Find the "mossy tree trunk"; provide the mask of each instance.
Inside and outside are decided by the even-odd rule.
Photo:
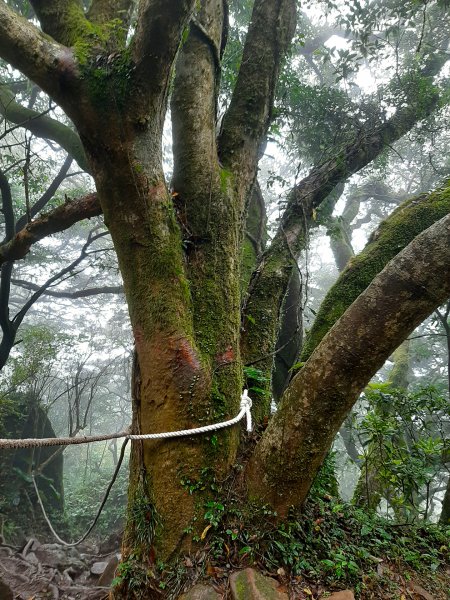
[[[399,110],[391,120],[346,148],[342,155],[316,169],[291,195],[285,215],[270,248],[263,253],[250,283],[244,318],[241,322],[241,266],[247,207],[270,122],[277,77],[295,28],[295,0],[256,0],[235,88],[218,136],[216,118],[220,64],[226,29],[224,5],[220,0],[139,1],[136,29],[126,43],[132,1],[95,0],[87,14],[79,0],[31,1],[45,35],[0,1],[0,56],[35,82],[60,104],[75,124],[118,257],[135,343],[133,386],[133,431],[158,432],[190,427],[229,417],[237,412],[242,380],[241,365],[253,356],[273,355],[281,304],[299,252],[303,248],[313,211],[341,180],[366,164],[435,106],[437,99],[433,89],[427,104]],[[448,223],[441,223],[424,238],[435,247],[432,266],[422,237],[398,259],[405,272],[400,278],[395,265],[381,277],[320,346],[286,391],[281,407],[258,446],[248,471],[252,494],[267,498],[285,515],[288,506],[302,501],[346,411],[372,372],[421,318],[438,305],[447,288],[440,283],[448,268]],[[208,437],[133,444],[128,521],[123,555],[147,566],[150,557],[168,558],[191,543],[191,525],[207,494],[210,473],[225,474],[237,451],[238,428]],[[161,140],[169,87],[173,83],[172,99],[174,168],[171,192],[167,188],[162,170]],[[395,253],[425,226],[423,220],[397,241]],[[349,336],[357,326],[362,331],[359,346],[351,346]],[[387,254],[383,252],[370,277],[383,267]],[[266,400],[255,411],[260,419],[268,409]],[[172,65],[176,62],[175,77],[172,81]],[[439,218],[434,211],[428,221]],[[126,587],[116,594],[127,595]]]
[[[84,148],[88,168],[95,180],[98,198],[118,256],[135,343],[135,362],[133,386],[133,427],[136,432],[157,432],[187,428],[230,418],[237,413],[242,385],[240,350],[240,264],[247,205],[272,112],[273,98],[280,65],[295,30],[295,1],[256,0],[244,50],[244,57],[229,110],[223,119],[220,137],[216,137],[220,64],[227,24],[222,0],[204,0],[194,13],[194,0],[170,3],[153,0],[140,1],[136,30],[130,44],[125,43],[131,2],[112,3],[95,0],[87,14],[78,0],[44,3],[37,0],[32,3],[45,35],[0,4],[0,29],[7,34],[0,43],[0,53],[55,98],[74,122]],[[128,524],[123,554],[145,558],[154,551],[164,560],[189,543],[193,535],[186,534],[202,501],[198,494],[190,494],[186,488],[208,490],[208,478],[224,476],[237,451],[238,427],[215,435],[175,441],[136,443],[132,450]],[[171,193],[167,190],[162,168],[161,142],[171,71],[182,39],[176,65],[172,100],[174,169]]]

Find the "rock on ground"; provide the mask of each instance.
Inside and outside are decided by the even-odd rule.
[[[230,577],[230,583],[232,596],[233,600],[288,600],[288,595],[278,590],[279,585],[277,581],[272,578],[264,576],[253,569],[249,568],[244,570],[232,573]]]
[[[181,596],[178,600],[221,600],[222,596],[213,589],[212,587],[200,584],[197,584],[186,593]]]

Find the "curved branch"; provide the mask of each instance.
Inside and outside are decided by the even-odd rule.
[[[268,501],[280,516],[285,516],[290,506],[300,506],[304,501],[314,478],[340,426],[365,385],[408,334],[436,308],[450,296],[450,215],[447,215],[413,240],[400,254],[393,259],[349,308],[319,345],[298,375],[292,381],[283,397],[280,407],[273,417],[250,462],[246,478],[251,496]]]
[[[387,263],[418,234],[438,220],[450,213],[450,191],[448,188],[408,200],[395,210],[380,226],[372,235],[368,243],[362,252],[351,260],[323,301],[305,340],[300,360],[305,361],[311,354],[334,324],[351,304],[364,290]]]
[[[91,218],[102,214],[101,208],[96,194],[94,193],[73,201],[69,200],[46,215],[43,215],[29,223],[8,242],[0,247],[0,264],[8,261],[12,261],[20,259],[26,256],[32,245],[45,237],[54,233],[68,229],[75,223],[87,218]]]
[[[5,263],[2,267],[1,272],[0,314],[0,322],[3,334],[0,346],[0,371],[5,365],[15,341],[18,329],[29,310],[33,305],[46,291],[51,285],[72,271],[85,259],[88,254],[87,250],[91,243],[104,236],[106,232],[95,234],[91,231],[77,259],[51,277],[41,286],[40,286],[17,313],[11,321],[9,318],[9,309],[8,305],[11,280],[12,262]]]
[[[55,142],[76,160],[81,169],[87,172],[90,171],[81,140],[76,132],[68,126],[48,116],[36,111],[23,106],[15,100],[14,94],[10,91],[6,85],[0,85],[0,114],[13,123],[23,127],[38,137],[51,140]]]
[[[36,27],[9,8],[4,1],[0,0],[0,57],[27,76],[46,92],[61,103],[76,92],[77,76],[72,52],[66,47],[53,41]]]

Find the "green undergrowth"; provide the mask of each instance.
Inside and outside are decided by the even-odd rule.
[[[347,503],[343,503],[328,495],[309,499],[301,513],[293,512],[286,522],[278,523],[276,514],[268,506],[246,505],[234,500],[208,502],[204,509],[205,528],[199,541],[205,546],[189,559],[171,566],[159,564],[162,589],[180,591],[187,579],[193,581],[193,572],[196,571],[196,578],[225,579],[231,571],[250,566],[273,575],[282,572],[290,579],[326,588],[353,588],[356,598],[381,597],[371,595],[374,585],[386,589],[395,584],[385,575],[379,574],[384,570],[397,569],[407,578],[412,574],[415,579],[425,577],[428,582],[443,573],[450,560],[450,529],[431,524],[399,525]]]
[[[374,569],[381,561],[400,562],[417,572],[435,573],[450,560],[450,529],[430,524],[400,526],[348,504],[343,504],[330,497],[308,501],[301,514],[293,515],[287,522],[276,524],[276,515],[267,507],[250,506],[246,510],[238,506],[225,507],[219,503],[215,503],[215,511],[210,502],[205,513],[205,520],[210,522],[209,548],[211,560],[219,562],[225,561],[236,566],[256,564],[271,572],[281,567],[295,575],[300,575],[329,584],[340,582],[357,588],[360,584],[362,575]]]

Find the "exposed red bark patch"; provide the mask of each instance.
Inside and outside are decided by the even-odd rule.
[[[232,346],[228,346],[224,353],[217,355],[216,359],[218,364],[227,364],[232,363],[235,359],[235,355]]]
[[[200,368],[201,365],[195,352],[191,345],[187,339],[182,339],[179,343],[176,353],[176,367],[180,368],[189,372],[197,372]]]

